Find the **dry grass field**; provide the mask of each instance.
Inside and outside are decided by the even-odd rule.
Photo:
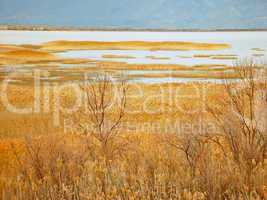
[[[123,48],[151,49],[210,49],[228,48],[224,45],[192,44],[185,43],[181,44],[109,43],[97,44],[89,42],[82,43],[60,41],[39,46],[0,46],[0,64],[16,64],[18,73],[12,74],[1,69],[0,133],[0,199],[7,200],[151,200],[267,200],[267,123],[267,100],[266,68],[252,62],[240,62],[238,66],[208,65],[187,66],[166,64],[129,64],[121,62],[101,61],[82,59],[64,59],[56,57],[52,52],[73,49],[87,49],[102,48],[119,49]],[[131,78],[163,78],[169,77],[178,78],[191,78],[193,82],[177,83],[153,83],[132,82]],[[122,71],[133,70],[147,72],[139,75],[117,74],[118,70]],[[193,78],[221,79],[220,85],[213,82],[196,82]],[[75,68],[61,68],[59,64],[80,64]],[[147,71],[163,70],[158,75]],[[174,71],[170,76],[165,70]],[[31,65],[21,69],[19,65]]]
[[[106,105],[113,101],[111,89],[115,85],[103,84],[105,81],[86,86],[75,85],[68,83],[58,90],[61,85],[42,83],[39,88],[43,97],[40,102],[40,111],[32,114],[17,114],[6,111],[5,105],[1,104],[0,120],[1,126],[1,140],[0,144],[1,154],[0,188],[3,199],[193,199],[266,199],[266,124],[264,116],[256,117],[260,113],[251,113],[238,109],[240,105],[244,109],[248,107],[252,88],[237,88],[238,84],[231,84],[227,86],[237,89],[242,96],[231,96],[227,87],[210,83],[174,84],[127,84],[127,92],[120,93],[118,102],[114,103],[111,108],[106,109]],[[34,105],[35,88],[30,84],[25,85],[9,84],[7,91],[9,102],[17,108],[23,108]],[[67,108],[73,108],[77,100],[74,90],[77,86],[89,98],[77,110],[69,112]],[[251,121],[257,120],[257,124],[263,123],[264,129],[248,122],[244,124],[243,117],[251,115]],[[254,91],[258,90],[266,93],[266,85],[262,84],[253,85]],[[228,104],[232,98],[236,101],[240,100],[235,108]],[[121,92],[125,85],[116,83]],[[266,111],[266,101],[259,105]],[[89,106],[87,112],[83,109],[85,105]],[[91,129],[85,128],[88,124],[92,125]],[[241,115],[237,118],[235,111]],[[59,120],[59,124],[55,124],[55,120]],[[60,100],[60,108],[57,107]]]

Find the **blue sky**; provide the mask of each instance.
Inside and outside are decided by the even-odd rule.
[[[137,28],[198,28],[202,29],[229,28],[267,28],[267,0],[74,0],[0,0],[0,23],[21,24],[36,24],[55,25],[78,26],[98,27]]]

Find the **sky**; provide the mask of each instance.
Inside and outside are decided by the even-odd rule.
[[[225,29],[229,28],[234,29],[248,29],[267,28],[267,0],[0,0],[0,24],[19,24],[42,25],[87,27],[108,28],[112,27],[117,28],[126,28],[183,29]]]

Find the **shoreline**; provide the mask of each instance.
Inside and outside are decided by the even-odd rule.
[[[0,24],[0,31],[67,31],[65,32],[71,31],[84,32],[88,31],[95,32],[99,31],[108,32],[267,32],[267,28],[259,29],[156,29],[150,28],[152,29],[136,28],[115,28],[111,27],[106,28],[100,27],[92,28],[94,27],[67,27],[69,26],[63,27],[59,26],[33,25],[12,25]]]

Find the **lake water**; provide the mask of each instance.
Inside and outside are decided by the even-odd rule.
[[[132,63],[153,63],[194,65],[197,64],[232,64],[234,60],[215,60],[208,58],[193,58],[194,55],[199,54],[234,54],[241,58],[251,57],[254,54],[264,53],[266,58],[266,52],[259,52],[251,50],[253,48],[258,48],[267,50],[267,32],[121,32],[87,31],[85,32],[73,31],[0,31],[0,44],[38,44],[58,40],[89,41],[178,41],[193,42],[216,43],[224,43],[232,45],[230,49],[211,51],[130,51],[83,51],[71,51],[58,54],[64,57],[85,58],[90,58],[100,60],[112,60],[110,59],[103,59],[102,55],[108,54],[125,55],[129,55],[135,57],[135,59],[111,59],[117,61],[122,61]],[[167,57],[170,59],[162,60],[158,60],[146,58],[146,56]],[[184,57],[190,57],[188,58],[182,58]]]
[[[192,66],[193,65],[209,64],[216,65],[220,64],[233,65],[237,60],[219,60],[208,58],[195,58],[194,55],[201,54],[207,55],[230,54],[236,55],[240,59],[253,57],[254,54],[263,54],[263,56],[253,58],[256,60],[266,60],[267,48],[267,32],[122,32],[100,31],[84,31],[86,32],[73,31],[0,31],[0,44],[39,44],[51,41],[60,40],[83,41],[179,41],[192,42],[215,43],[221,43],[230,44],[231,48],[222,50],[210,51],[158,51],[124,50],[93,50],[71,51],[60,53],[58,55],[65,58],[86,58],[98,60],[105,60],[120,61],[139,64],[155,63],[162,64],[176,64]],[[103,58],[102,56],[107,54],[127,56],[133,56],[135,59],[115,58]],[[164,57],[169,58],[164,60],[147,58],[147,56]],[[258,48],[264,51],[256,51],[251,49]]]

